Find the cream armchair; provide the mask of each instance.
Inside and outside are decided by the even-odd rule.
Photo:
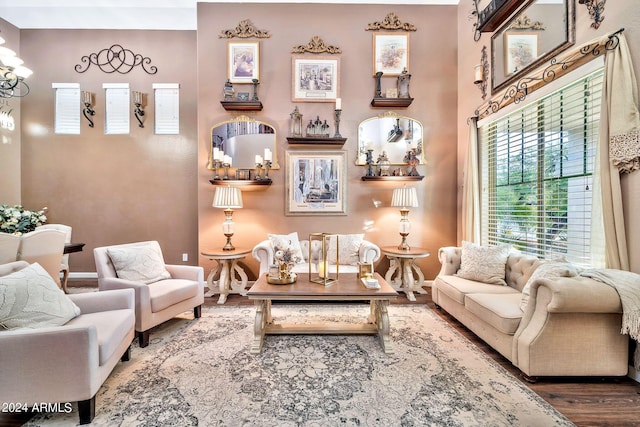
[[[135,315],[134,310],[134,292],[129,289],[105,292],[92,292],[67,296],[80,308],[81,314],[61,326],[53,326],[34,329],[22,328],[0,332],[0,402],[18,402],[28,405],[44,402],[55,403],[78,402],[80,424],[91,423],[95,413],[95,395],[118,362],[129,360],[129,349],[134,336]],[[8,275],[29,265],[23,261],[0,265],[0,276]]]
[[[157,241],[149,241],[94,248],[94,255],[98,277],[98,283],[100,291],[106,290],[132,288],[135,292],[135,329],[141,347],[146,347],[149,342],[149,330],[153,327],[162,323],[186,311],[193,309],[195,318],[201,318],[201,307],[204,301],[204,269],[198,266],[170,265],[164,264],[160,247]],[[134,280],[122,277],[122,272],[118,273],[112,259],[116,251],[124,257],[124,262],[129,264],[132,269],[138,268],[142,271],[149,263],[149,254],[143,256],[135,251],[148,251],[159,254],[159,262],[166,275],[159,276],[150,283],[146,283],[142,280]],[[131,255],[127,257],[127,251],[131,251]]]
[[[275,263],[273,246],[271,240],[266,239],[257,244],[253,249],[252,254],[255,260],[259,261],[259,275],[268,272],[269,266]],[[380,250],[378,246],[371,242],[363,239],[357,250],[358,257],[358,262],[375,263],[380,257]],[[293,272],[300,273],[308,273],[309,269],[309,240],[299,240],[300,248],[304,258],[304,263],[298,264],[293,268]],[[339,273],[357,273],[358,269],[357,265],[349,264],[340,261],[339,268]],[[320,248],[321,242],[314,239],[311,254],[312,261],[319,259]],[[329,271],[335,271],[335,265],[329,267]],[[311,267],[315,271],[314,266]]]

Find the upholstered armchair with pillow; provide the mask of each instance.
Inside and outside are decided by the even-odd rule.
[[[201,307],[204,301],[204,270],[200,266],[166,265],[158,241],[141,242],[94,248],[94,255],[100,291],[106,290],[132,288],[135,292],[135,309],[136,317],[135,328],[141,348],[149,344],[149,329],[166,321],[186,311],[193,309],[195,318],[201,317]]]
[[[120,360],[129,360],[129,349],[134,336],[134,293],[131,289],[103,292],[92,292],[66,296],[45,270],[38,263],[30,264],[24,261],[0,265],[0,352],[0,401],[24,404],[30,407],[38,402],[57,403],[78,402],[80,424],[91,423],[95,413],[95,394]]]
[[[380,257],[380,248],[372,242],[364,240],[364,234],[339,234],[338,239],[339,254],[336,251],[334,241],[330,242],[329,252],[330,271],[335,271],[336,252],[339,264],[339,273],[358,273],[358,262],[375,263]],[[259,275],[268,272],[269,266],[275,263],[274,255],[276,250],[290,249],[301,261],[293,268],[293,272],[299,273],[305,273],[309,271],[309,240],[300,240],[296,231],[286,235],[269,234],[268,239],[260,242],[253,248],[252,255],[260,264]],[[312,270],[316,271],[314,263],[319,259],[320,245],[319,240],[313,240],[311,251]]]

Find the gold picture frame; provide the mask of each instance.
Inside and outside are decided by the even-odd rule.
[[[233,83],[252,83],[252,79],[259,79],[260,57],[260,47],[258,41],[229,41],[227,46],[228,56],[228,79]]]
[[[409,33],[389,32],[375,32],[373,35],[373,75],[375,76],[377,72],[382,72],[384,76],[399,76],[405,68],[409,72]]]
[[[340,75],[340,59],[335,57],[321,56],[314,56],[313,58],[298,56],[292,57],[292,102],[334,102],[339,97]]]

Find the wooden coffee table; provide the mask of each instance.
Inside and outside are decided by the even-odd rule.
[[[340,274],[338,282],[326,286],[308,281],[308,274],[298,274],[296,283],[289,285],[273,285],[266,282],[266,274],[262,274],[247,293],[249,299],[255,300],[256,310],[256,315],[254,327],[254,340],[251,347],[251,353],[257,354],[261,352],[265,334],[377,334],[384,352],[388,354],[393,352],[392,344],[390,338],[390,323],[387,309],[390,300],[397,298],[398,294],[378,273],[373,276],[380,282],[381,289],[368,289],[361,283],[356,274]],[[309,324],[274,324],[271,313],[271,300],[306,301],[370,301],[370,313],[366,323],[360,324],[333,324],[329,323]]]

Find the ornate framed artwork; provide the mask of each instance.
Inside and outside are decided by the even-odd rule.
[[[339,96],[340,70],[340,58],[324,57],[305,58],[297,56],[292,57],[292,101],[297,102],[334,102]]]
[[[395,33],[375,32],[373,35],[373,76],[378,72],[382,72],[386,76],[399,76],[405,68],[409,71],[409,33]]]
[[[232,41],[228,41],[228,79],[233,83],[252,83],[252,79],[259,79],[259,64],[260,62],[259,41],[246,41],[242,42]]]
[[[346,189],[347,171],[347,151],[299,151],[286,151],[286,215],[346,215],[347,211]]]
[[[522,70],[538,59],[538,34],[533,32],[526,32],[514,31],[505,33],[505,75],[510,75]]]

